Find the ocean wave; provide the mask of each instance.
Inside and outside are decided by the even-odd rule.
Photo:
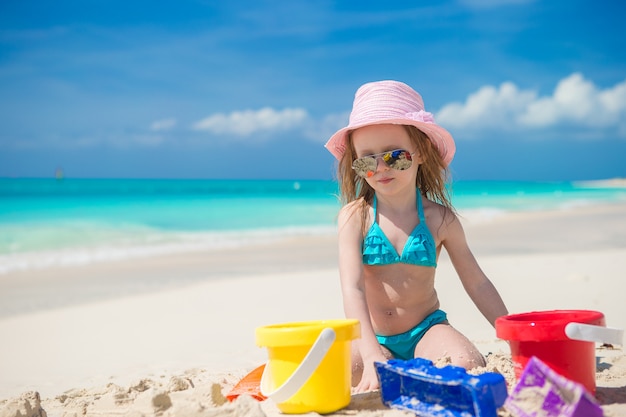
[[[461,219],[467,220],[473,223],[487,223],[493,221],[506,215],[510,211],[499,208],[491,207],[481,207],[483,208],[466,209],[462,210],[458,210],[458,214]]]
[[[8,253],[0,255],[0,275],[18,271],[23,271],[56,267],[66,267],[86,265],[101,262],[126,260],[184,253],[210,251],[243,247],[258,244],[266,244],[296,237],[336,235],[336,230],[335,226],[312,226],[310,227],[293,227],[236,231],[204,232],[176,232],[155,234],[148,239],[144,238],[140,241],[122,243],[104,243],[87,246],[65,247],[65,248]]]
[[[608,188],[612,189],[615,188],[622,189],[626,189],[626,178],[612,178],[610,179],[597,180],[577,181],[573,182],[574,185],[578,187],[589,188]]]

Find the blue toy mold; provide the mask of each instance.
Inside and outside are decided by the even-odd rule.
[[[476,376],[467,374],[464,368],[450,365],[442,368],[435,367],[432,361],[420,358],[408,360],[390,360],[386,363],[379,362],[375,363],[380,383],[382,400],[385,405],[394,408],[410,411],[424,417],[496,417],[498,408],[503,405],[507,397],[507,389],[504,377],[497,373],[486,373]]]

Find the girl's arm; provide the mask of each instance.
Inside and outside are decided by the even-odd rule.
[[[340,211],[338,221],[339,263],[339,269],[343,299],[345,317],[359,319],[361,331],[361,338],[354,342],[363,362],[363,375],[356,389],[358,393],[378,388],[378,381],[374,366],[374,361],[386,361],[374,332],[366,300],[361,249],[362,236],[360,218],[357,205],[353,203],[346,206]]]
[[[452,221],[446,222],[443,244],[462,283],[465,290],[479,310],[490,323],[494,325],[497,318],[508,314],[507,309],[500,295],[495,287],[482,270],[470,249],[467,242],[463,228],[458,218],[453,213],[449,212],[446,216],[453,215]]]

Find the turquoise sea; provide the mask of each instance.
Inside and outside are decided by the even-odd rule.
[[[0,273],[57,265],[71,265],[152,255],[240,246],[284,237],[335,233],[335,220],[339,206],[336,183],[332,181],[242,180],[151,180],[91,179],[6,179],[0,179]],[[485,219],[510,211],[523,211],[549,209],[566,209],[573,206],[626,201],[626,187],[607,187],[600,183],[556,182],[552,183],[522,182],[467,181],[453,183],[452,202],[462,215],[478,215]]]

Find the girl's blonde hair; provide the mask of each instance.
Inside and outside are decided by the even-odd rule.
[[[446,184],[449,178],[449,170],[446,166],[440,154],[426,134],[413,126],[403,125],[411,140],[422,157],[423,161],[418,170],[416,181],[416,186],[427,199],[438,203],[449,209],[453,210],[449,195],[449,191]],[[360,212],[362,216],[362,224],[364,230],[367,219],[368,212],[365,208],[373,202],[374,190],[363,178],[357,175],[352,168],[352,164],[356,157],[356,152],[353,145],[352,132],[347,135],[347,146],[344,154],[339,161],[337,174],[340,191],[340,198],[342,205],[361,199]]]

